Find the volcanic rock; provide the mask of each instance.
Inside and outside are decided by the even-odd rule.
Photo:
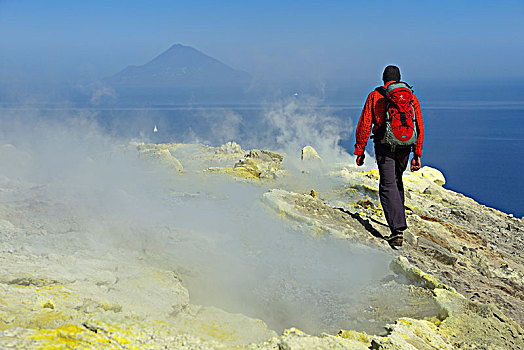
[[[241,145],[231,142],[219,147],[200,145],[134,143],[112,152],[111,157],[132,157],[136,163],[150,171],[164,171],[167,179],[177,178],[178,183],[167,181],[161,196],[167,197],[165,209],[149,206],[126,193],[132,212],[145,217],[131,225],[119,215],[118,207],[107,206],[103,192],[93,204],[85,200],[80,208],[71,208],[64,186],[73,187],[75,197],[79,191],[73,184],[33,183],[12,173],[0,173],[0,348],[24,349],[68,347],[82,349],[102,348],[273,349],[515,349],[524,348],[524,222],[443,187],[445,179],[438,170],[427,167],[404,176],[408,228],[403,246],[394,252],[384,239],[389,233],[378,197],[379,174],[376,169],[358,170],[351,166],[324,164],[326,172],[315,177],[283,168],[283,155],[267,150],[242,151]],[[293,327],[277,332],[260,319],[215,306],[195,304],[189,287],[191,278],[202,268],[197,262],[191,267],[176,265],[176,261],[190,256],[173,257],[173,264],[161,258],[170,254],[169,247],[184,244],[187,237],[195,237],[196,246],[210,244],[209,234],[220,236],[220,232],[203,225],[203,233],[161,221],[156,211],[164,210],[173,215],[193,201],[200,205],[198,215],[183,212],[198,221],[222,207],[228,213],[232,190],[244,192],[255,188],[258,198],[240,204],[249,208],[258,200],[262,205],[244,213],[250,220],[257,209],[265,211],[282,225],[304,234],[304,240],[332,239],[391,257],[390,272],[374,285],[365,287],[370,301],[364,310],[353,310],[342,303],[336,313],[355,323],[364,314],[368,323],[384,322],[368,331],[348,329],[310,334]],[[217,245],[244,245],[263,236],[251,230],[252,221],[246,220],[241,235],[234,241],[211,241]],[[208,190],[217,183],[212,180],[229,177],[251,181],[227,183],[219,196]],[[2,148],[11,155],[19,155],[25,168],[32,158],[7,145]],[[401,294],[396,299],[410,302],[394,303],[387,297],[393,289]],[[394,311],[402,312],[392,319],[385,317]],[[250,249],[249,256],[261,254],[257,249]],[[261,280],[255,285],[262,290],[266,281]],[[236,216],[231,214],[229,225],[235,225]],[[206,206],[209,197],[216,206]]]
[[[312,147],[308,145],[303,148],[301,154],[301,160],[307,162],[321,162],[322,160],[315,149]]]

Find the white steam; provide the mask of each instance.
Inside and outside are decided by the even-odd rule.
[[[270,105],[266,112],[266,116],[270,130],[269,138],[274,138],[273,144],[276,149],[291,156],[299,155],[302,148],[308,145],[316,149],[321,157],[329,162],[347,160],[348,155],[339,144],[342,139],[347,138],[352,130],[352,124],[349,116],[344,119],[338,118],[330,115],[330,109],[321,107],[318,99],[311,97],[303,97],[299,95],[281,103]]]
[[[135,150],[126,148],[129,141],[108,136],[89,115],[45,115],[37,111],[4,111],[0,119],[3,126],[0,131],[1,163],[0,175],[4,180],[36,185],[40,190],[34,195],[48,203],[61,203],[67,210],[49,213],[74,223],[76,242],[65,240],[59,245],[51,243],[58,230],[53,221],[37,215],[33,220],[44,220],[50,238],[28,248],[35,252],[66,254],[81,245],[93,255],[107,253],[114,249],[127,249],[140,252],[153,263],[177,271],[189,289],[192,303],[212,305],[262,319],[277,330],[293,326],[312,332],[335,330],[348,314],[341,312],[355,303],[363,286],[385,275],[390,257],[378,252],[350,246],[347,242],[326,237],[314,239],[308,230],[282,220],[261,202],[261,196],[267,189],[256,185],[240,183],[218,176],[178,175],[144,162],[137,158]],[[314,112],[315,108],[301,107],[294,100],[269,110],[267,117],[275,137],[274,149],[297,153],[304,145],[312,145],[326,159],[344,154],[337,143],[344,132],[349,132],[349,125],[341,124],[334,118]],[[240,131],[241,120],[234,112],[226,117],[227,123],[212,126],[220,139]],[[207,121],[221,118],[209,114]]]

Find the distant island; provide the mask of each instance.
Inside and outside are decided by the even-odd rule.
[[[176,44],[148,62],[139,66],[132,65],[113,75],[103,79],[103,82],[115,90],[116,95],[120,102],[149,103],[186,102],[211,102],[235,100],[243,96],[250,84],[252,77],[246,72],[235,69],[189,46]]]

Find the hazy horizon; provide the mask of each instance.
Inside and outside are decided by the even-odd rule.
[[[524,73],[520,68],[524,55],[524,3],[517,1],[441,2],[437,5],[424,3],[394,3],[331,2],[323,5],[308,1],[297,4],[290,1],[272,1],[261,3],[195,1],[185,2],[158,1],[153,3],[138,1],[110,1],[102,3],[72,3],[61,0],[44,2],[20,1],[0,1],[0,30],[5,34],[0,39],[0,81],[69,82],[97,80],[116,73],[130,65],[143,65],[176,43],[190,46],[234,68],[248,72],[256,80],[297,81],[336,81],[352,84],[379,80],[382,69],[388,64],[398,64],[407,80],[451,79],[455,81],[499,80],[523,81]]]

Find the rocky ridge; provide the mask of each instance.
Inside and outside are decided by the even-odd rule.
[[[326,165],[314,150],[307,148],[302,171],[286,169],[283,155],[265,150],[245,151],[233,142],[216,148],[202,145],[132,143],[115,152],[135,156],[141,165],[152,169],[160,168],[170,177],[210,177],[221,176],[266,189],[260,199],[276,217],[315,237],[330,236],[391,254],[391,275],[380,282],[379,290],[396,289],[417,301],[432,302],[427,316],[401,315],[387,325],[384,334],[372,334],[348,329],[333,333],[309,334],[293,327],[279,335],[262,321],[214,307],[193,304],[181,271],[166,269],[152,254],[122,245],[95,255],[84,247],[86,237],[92,236],[91,227],[83,225],[67,205],[51,195],[53,188],[4,176],[0,178],[0,258],[3,268],[0,274],[0,347],[8,349],[41,348],[159,349],[165,348],[212,349],[444,349],[524,349],[524,222],[443,187],[446,179],[435,169],[425,167],[416,173],[405,173],[408,228],[404,246],[398,251],[391,250],[383,238],[388,234],[378,196],[378,172],[374,169],[361,170],[349,165]],[[386,304],[378,298],[369,310],[374,319],[387,321],[392,310],[401,306]],[[118,228],[122,222],[111,222]],[[47,250],[38,249],[45,244]]]

